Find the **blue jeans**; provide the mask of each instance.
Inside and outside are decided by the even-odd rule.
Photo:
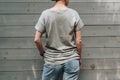
[[[43,68],[42,79],[43,80],[60,80],[58,79],[63,80],[79,80],[79,70],[80,72],[79,60],[73,60],[66,62],[67,63],[52,66],[48,64],[45,63]]]

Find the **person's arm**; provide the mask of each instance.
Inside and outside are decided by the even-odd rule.
[[[42,45],[41,36],[42,38],[42,33],[38,31],[36,31],[34,41],[38,49],[41,56],[44,57],[44,50]]]
[[[80,65],[82,69],[82,41],[81,32],[82,31],[78,30],[76,32],[76,44],[78,53],[80,57]]]

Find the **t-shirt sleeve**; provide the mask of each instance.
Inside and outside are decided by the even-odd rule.
[[[35,26],[35,29],[40,32],[43,33],[45,32],[45,17],[43,11],[38,20],[38,21]]]
[[[77,12],[76,13],[75,18],[76,16],[75,27],[75,31],[80,30],[84,25],[84,24],[81,18]]]

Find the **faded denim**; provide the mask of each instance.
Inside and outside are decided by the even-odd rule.
[[[45,63],[43,68],[42,79],[43,80],[79,80],[79,73],[80,71],[79,60],[72,60],[70,61],[69,61],[63,64],[55,65],[53,66]]]

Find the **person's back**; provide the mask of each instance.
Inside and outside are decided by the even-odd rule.
[[[82,36],[80,35],[76,35],[77,31],[79,32],[80,30],[83,26],[84,25],[78,13],[74,10],[70,8],[68,8],[64,5],[62,3],[63,1],[67,1],[65,0],[57,0],[58,3],[56,3],[55,7],[48,9],[43,11],[35,27],[36,31],[37,29],[36,35],[38,40],[37,40],[38,42],[36,43],[39,50],[42,53],[43,53],[43,50],[42,45],[38,44],[40,39],[38,39],[44,32],[46,35],[46,47],[44,55],[43,54],[41,55],[44,56],[45,64],[53,66],[64,64],[71,61],[77,60],[81,58],[81,53],[79,53],[80,49],[77,49],[76,42],[76,36]],[[55,80],[57,79],[53,79],[47,76],[45,76],[44,70],[43,72],[43,80]],[[77,80],[79,79],[75,79],[73,80]],[[36,42],[36,40],[34,41]],[[72,64],[74,64],[73,62]],[[67,3],[66,4],[67,6]],[[39,33],[39,36],[38,35]]]

